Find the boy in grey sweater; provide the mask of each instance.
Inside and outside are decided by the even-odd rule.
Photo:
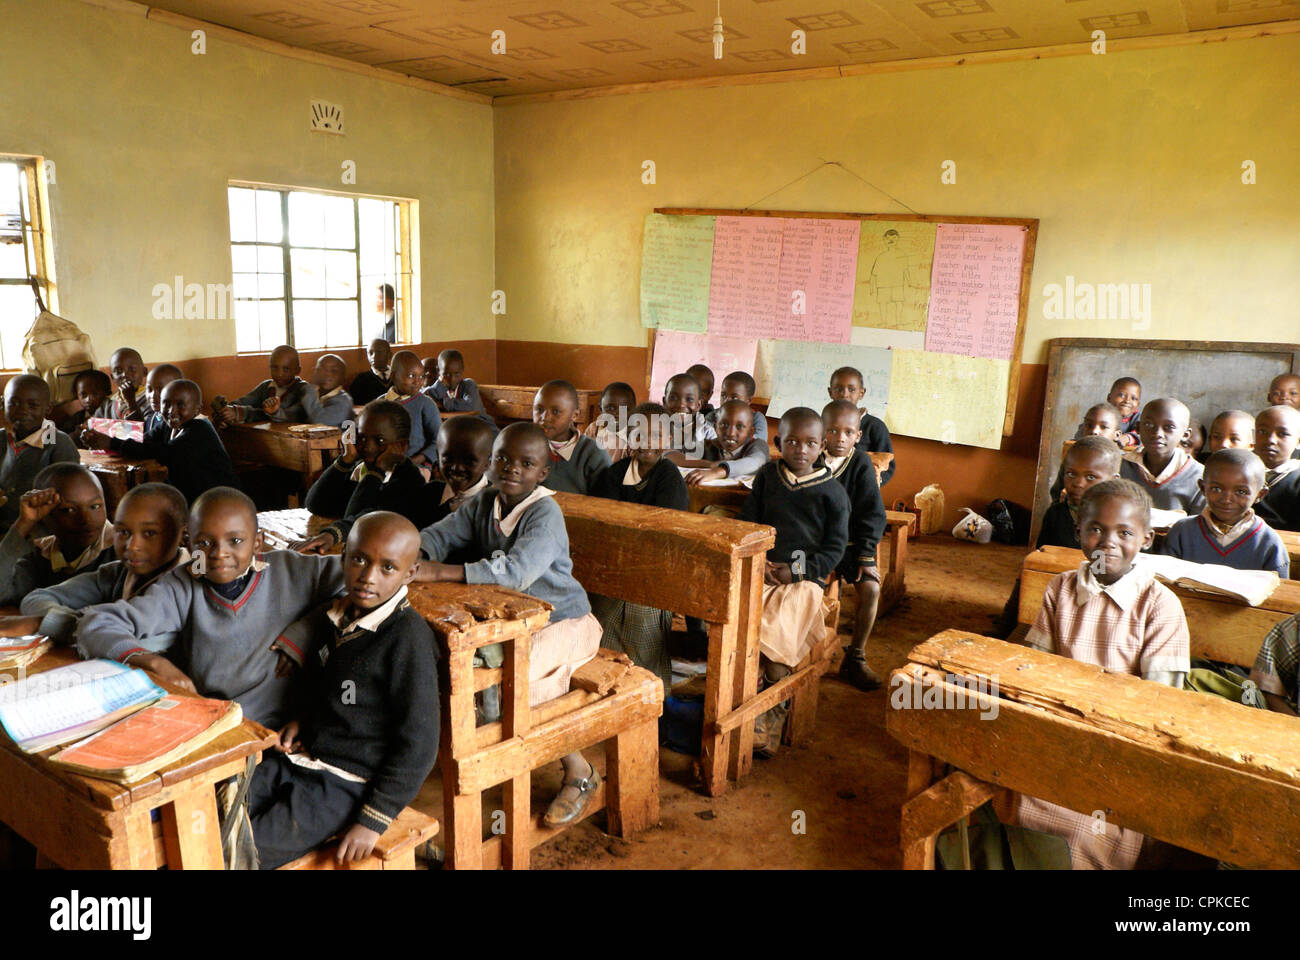
[[[212,697],[239,701],[247,718],[276,729],[282,724],[288,678],[277,674],[277,649],[299,661],[306,644],[299,621],[314,608],[338,595],[343,587],[341,563],[338,557],[315,557],[277,550],[258,556],[262,543],[254,504],[244,493],[229,487],[210,490],[195,502],[189,520],[190,543],[196,554],[191,564],[171,571],[138,596],[89,609],[76,630],[77,645],[85,657],[101,657],[132,663],[154,673],[160,680]],[[149,651],[143,638],[174,632],[177,640],[163,652]]]
[[[566,380],[552,380],[542,386],[534,398],[533,423],[540,427],[548,443],[550,468],[543,482],[549,489],[586,495],[590,491],[597,476],[612,464],[609,455],[601,445],[575,428],[579,398],[575,387]]]
[[[704,460],[718,463],[716,467],[697,469],[686,475],[687,485],[697,485],[707,480],[718,479],[735,479],[755,475],[770,459],[768,444],[765,439],[759,439],[755,433],[755,421],[760,418],[748,403],[740,400],[728,400],[719,408],[716,422],[717,438],[705,441]]]
[[[1180,445],[1189,432],[1190,412],[1183,403],[1174,398],[1161,398],[1149,402],[1143,409],[1137,430],[1142,444],[1141,452],[1126,452],[1121,468],[1121,478],[1136,482],[1149,493],[1154,507],[1164,510],[1182,510],[1190,516],[1198,515],[1207,504],[1200,489],[1203,467]]]
[[[9,424],[8,428],[0,428],[0,492],[6,499],[0,503],[0,533],[5,532],[18,518],[20,497],[31,489],[36,474],[49,465],[58,462],[79,463],[79,454],[71,438],[46,423],[50,408],[50,391],[45,381],[35,375],[21,374],[10,379],[4,389],[5,414]]]

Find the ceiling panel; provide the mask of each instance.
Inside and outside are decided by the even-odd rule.
[[[717,0],[159,0],[154,6],[295,46],[491,95],[513,95],[621,84],[853,64],[1084,42],[1099,28],[1112,38],[1174,34],[1300,18],[1300,0],[723,0],[721,12],[727,37],[722,61],[712,59],[711,35]],[[791,53],[791,32],[797,28],[806,32],[806,54]],[[505,31],[506,54],[491,53],[492,32]]]

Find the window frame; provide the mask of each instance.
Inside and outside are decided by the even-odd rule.
[[[358,313],[358,346],[300,347],[311,352],[365,348],[368,342],[365,338],[364,292],[362,286],[361,261],[360,200],[375,200],[393,203],[396,208],[395,227],[398,243],[395,266],[397,306],[396,344],[406,345],[417,342],[414,334],[419,328],[419,307],[416,294],[419,288],[417,246],[412,240],[418,236],[418,199],[378,194],[358,193],[321,188],[232,179],[227,182],[227,245],[231,252],[232,312],[236,302],[261,302],[263,298],[235,298],[233,294],[234,272],[233,249],[238,246],[278,246],[281,250],[285,316],[285,343],[294,346],[292,251],[297,250],[352,253],[355,257]],[[302,246],[291,244],[289,224],[289,195],[295,192],[347,198],[352,201],[353,213],[354,247],[350,249],[318,246]],[[256,239],[238,241],[230,237],[232,225],[229,218],[229,188],[273,191],[279,196],[281,217],[281,241],[273,243]],[[355,298],[300,297],[296,299],[328,303],[350,301]],[[240,350],[236,340],[236,356],[266,355],[270,350]]]
[[[42,156],[12,153],[0,153],[0,163],[13,164],[19,168],[20,178],[19,230],[24,250],[24,262],[28,275],[24,278],[0,277],[0,285],[30,288],[34,278],[46,309],[57,314],[59,310],[59,291],[55,275],[53,241],[49,202],[46,158]],[[21,361],[21,357],[2,357],[0,367],[5,373],[22,371],[24,367],[5,364]]]

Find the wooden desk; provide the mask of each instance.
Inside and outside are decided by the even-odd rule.
[[[1300,582],[1283,579],[1271,596],[1259,607],[1251,607],[1232,599],[1170,585],[1182,603],[1189,628],[1192,655],[1249,667],[1253,665],[1265,633],[1279,621],[1300,611]],[[1023,624],[1032,624],[1041,606],[1046,587],[1057,574],[1078,568],[1084,557],[1079,550],[1059,547],[1045,547],[1026,555],[1022,575],[1018,621]]]
[[[986,637],[949,629],[913,649],[907,665],[891,673],[886,730],[911,751],[906,801],[902,809],[900,834],[905,869],[931,869],[937,834],[987,801],[1015,790],[1086,814],[1102,809],[1108,822],[1245,868],[1300,868],[1300,720],[1240,705],[1218,697],[1180,690]],[[967,705],[966,689],[951,682],[953,676],[997,683],[997,713]],[[936,761],[960,768],[936,784]],[[894,708],[894,703],[924,704],[924,709]]]
[[[478,384],[479,391],[486,413],[502,426],[515,421],[531,421],[534,397],[541,387],[486,384]],[[592,422],[600,415],[600,396],[602,391],[577,389],[579,399],[576,422],[579,429]]]
[[[1300,581],[1300,531],[1276,530],[1282,540],[1290,558],[1291,570],[1291,579]]]
[[[261,422],[249,424],[235,424],[221,430],[221,437],[229,454],[238,468],[242,463],[286,469],[302,475],[300,491],[304,494],[332,456],[340,451],[341,429],[317,424],[310,432],[291,430],[298,424]]]
[[[526,870],[532,848],[562,831],[548,826],[531,809],[531,772],[541,765],[608,740],[606,775],[582,818],[606,808],[610,833],[626,837],[658,822],[658,718],[662,712],[663,685],[654,674],[633,665],[626,656],[606,650],[574,673],[569,693],[530,708],[529,675],[530,638],[548,623],[551,606],[535,598],[494,586],[447,583],[412,583],[407,599],[442,642],[446,665],[439,760],[442,773],[447,866],[459,869],[502,866]],[[482,792],[501,785],[506,831],[482,840]],[[501,721],[476,727],[474,692],[501,684]],[[480,647],[504,643],[504,665],[498,669],[473,669],[473,656]]]
[[[137,485],[148,482],[166,482],[168,475],[166,467],[157,461],[150,459],[136,460],[102,452],[83,449],[79,451],[81,464],[96,476],[104,490],[106,514],[110,521],[115,515],[118,504],[128,490]]]
[[[154,869],[158,867],[223,869],[214,785],[243,771],[248,756],[258,756],[275,742],[275,733],[249,720],[189,756],[131,785],[81,776],[62,769],[44,759],[58,748],[39,754],[25,754],[0,733],[0,820],[35,846],[41,859],[67,869]],[[54,648],[27,669],[31,674],[78,662],[78,656],[69,648]],[[160,822],[151,822],[151,811],[160,810]]]

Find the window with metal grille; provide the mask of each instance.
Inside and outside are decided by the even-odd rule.
[[[0,368],[7,371],[21,369],[23,339],[39,311],[31,285],[34,280],[46,305],[53,310],[55,297],[50,240],[45,222],[48,215],[44,196],[42,158],[0,155]]]
[[[303,350],[362,346],[383,333],[382,290],[385,284],[394,293],[397,342],[410,342],[412,336],[413,292],[410,240],[416,201],[351,195],[254,184],[231,183],[229,190],[233,295],[237,353],[266,352],[285,342]]]

